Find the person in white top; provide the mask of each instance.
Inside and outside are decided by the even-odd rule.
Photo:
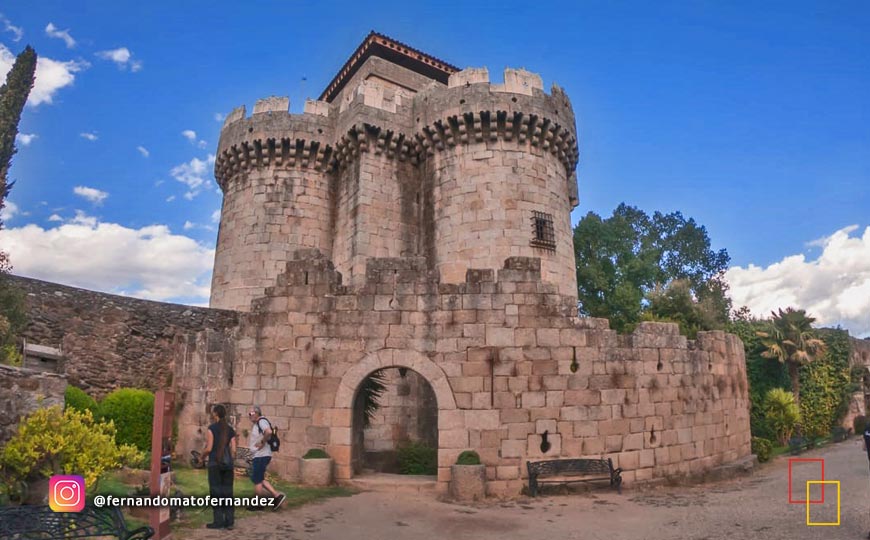
[[[286,500],[285,494],[277,492],[265,477],[267,466],[271,460],[272,452],[268,442],[272,432],[271,423],[263,416],[260,406],[254,405],[248,409],[248,416],[253,425],[249,435],[248,448],[253,454],[251,474],[251,479],[254,485],[255,494],[262,497],[267,493],[275,499],[273,510],[277,510]]]

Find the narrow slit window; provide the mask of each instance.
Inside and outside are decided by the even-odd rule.
[[[556,246],[552,215],[540,212],[534,211],[531,219],[532,229],[532,238],[530,243],[532,246],[554,251]]]

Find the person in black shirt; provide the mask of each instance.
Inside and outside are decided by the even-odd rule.
[[[206,445],[203,450],[202,455],[207,457],[209,489],[211,497],[233,497],[233,477],[234,473],[233,460],[236,449],[236,433],[226,420],[226,408],[222,405],[214,405],[211,416],[213,423],[208,427]],[[234,507],[230,504],[213,505],[213,522],[205,526],[211,529],[232,529],[234,522]]]

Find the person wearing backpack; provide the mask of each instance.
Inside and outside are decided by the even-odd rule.
[[[286,494],[277,492],[265,477],[267,467],[271,459],[273,446],[277,450],[278,442],[271,424],[268,419],[262,416],[262,412],[259,406],[254,405],[248,410],[248,415],[253,424],[249,437],[248,446],[253,455],[251,473],[251,479],[254,485],[256,495],[261,496],[270,495],[275,499],[271,509],[276,510],[286,501]]]
[[[211,418],[213,422],[208,428],[206,442],[202,455],[207,457],[208,480],[211,497],[233,497],[233,481],[234,465],[233,458],[236,448],[236,433],[226,420],[226,408],[219,404],[212,408]],[[225,504],[213,505],[213,521],[205,526],[210,529],[225,529],[232,530],[234,523],[234,506]]]

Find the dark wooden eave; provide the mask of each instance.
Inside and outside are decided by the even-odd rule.
[[[457,72],[459,68],[382,34],[371,31],[335,76],[320,96],[319,100],[330,102],[341,92],[347,82],[370,56],[376,56],[406,68],[434,80],[447,84],[450,74]]]

